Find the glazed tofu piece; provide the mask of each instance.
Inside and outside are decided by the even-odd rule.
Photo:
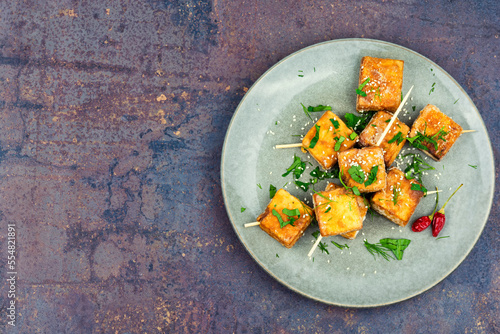
[[[360,193],[375,192],[384,189],[386,186],[386,174],[383,151],[381,147],[367,147],[359,149],[353,148],[343,152],[339,153],[338,161],[343,181],[348,187],[357,187]]]
[[[326,111],[311,129],[306,134],[302,141],[303,149],[305,148],[318,163],[326,170],[330,169],[337,161],[338,152],[344,151],[354,146],[357,140],[357,135],[336,115],[330,111]]]
[[[438,109],[436,106],[428,104],[420,113],[419,117],[415,121],[411,129],[408,141],[413,142],[413,146],[420,148],[425,153],[437,161],[441,160],[451,148],[455,142],[462,133],[462,127]]]
[[[375,193],[371,199],[371,207],[377,212],[386,217],[393,222],[403,227],[407,225],[416,208],[424,194],[422,191],[414,190],[411,189],[412,184],[420,184],[415,180],[407,180],[405,177],[404,172],[396,168],[391,168],[387,174],[387,185],[384,189]]]
[[[361,196],[354,195],[356,199],[361,216],[363,222],[364,221],[369,208],[369,203]],[[359,231],[359,230],[355,231],[341,234],[339,234],[343,237],[347,239],[355,239]],[[325,189],[325,191],[331,191],[329,190],[339,189],[343,188],[343,187],[334,183],[328,183],[328,184]]]
[[[301,201],[283,189],[279,189],[268,205],[263,213],[256,218],[260,225],[261,229],[268,233],[271,237],[275,239],[287,248],[291,248],[303,234],[306,229],[311,223],[313,216],[313,210]]]
[[[356,109],[361,112],[366,111],[374,111],[385,110],[394,113],[400,105],[403,80],[404,61],[400,60],[369,57],[362,57],[360,68],[359,77],[359,88],[366,82],[360,91],[365,92],[357,95]]]
[[[394,161],[405,144],[410,129],[407,125],[396,118],[390,130],[388,131],[380,145],[384,152],[384,160],[386,167],[389,167]],[[359,144],[366,147],[376,145],[380,137],[387,127],[393,115],[391,113],[384,111],[378,111],[372,118],[368,124],[359,136]]]
[[[315,209],[316,219],[317,220],[321,236],[325,237],[328,236],[338,235],[360,230],[362,227],[363,222],[356,198],[352,193],[343,188],[338,188],[328,191],[320,192],[313,194],[313,201]]]

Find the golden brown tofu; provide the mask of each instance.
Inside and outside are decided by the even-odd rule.
[[[385,189],[375,193],[371,200],[371,207],[377,212],[386,217],[393,222],[401,226],[406,226],[420,201],[424,194],[423,191],[411,190],[411,184],[420,184],[414,180],[407,180],[405,177],[404,172],[396,168],[391,168],[387,174],[387,184]]]
[[[369,208],[369,203],[361,196],[354,195],[358,204],[358,208],[359,208],[362,219],[363,222],[365,218]],[[344,238],[352,240],[355,239],[359,231],[359,230],[355,231],[354,231],[346,233],[340,234]],[[329,182],[324,191],[328,191],[336,189],[343,188],[342,186]]]
[[[425,153],[432,157],[434,160],[439,161],[443,158],[453,145],[458,138],[462,133],[462,127],[438,109],[436,106],[428,104],[420,113],[419,117],[415,121],[408,137],[413,139],[415,145],[415,141],[424,146],[418,147]]]
[[[380,145],[384,152],[384,160],[386,167],[389,167],[394,161],[403,147],[406,141],[406,138],[410,129],[407,125],[396,118],[390,130],[388,131]],[[366,147],[376,145],[380,137],[385,130],[393,115],[391,113],[384,111],[378,111],[372,118],[366,127],[359,136],[359,144]]]
[[[357,149],[355,148],[339,153],[338,161],[342,176],[343,182],[349,187],[357,187],[360,193],[375,192],[385,188],[386,184],[386,173],[383,152],[382,148],[378,147],[367,147],[365,148]]]
[[[314,210],[283,189],[279,189],[262,214],[257,217],[257,221],[260,222],[260,227],[272,237],[278,241],[287,248],[291,248],[302,235],[311,222]],[[280,219],[286,225],[281,228]],[[293,214],[298,212],[300,215],[294,216]],[[295,220],[292,224],[288,223],[291,220]]]
[[[313,200],[317,222],[319,227],[320,233],[323,237],[342,234],[360,230],[362,227],[363,222],[357,201],[354,195],[343,188],[339,188],[333,190],[320,192],[313,194]]]
[[[357,94],[357,100],[356,109],[361,112],[366,111],[373,111],[386,110],[394,113],[400,105],[403,80],[404,61],[400,60],[369,57],[362,57],[360,68],[359,77],[359,85],[362,85],[368,78],[369,80],[361,90],[367,95],[365,96]]]
[[[357,201],[360,211],[363,221],[365,218],[369,208],[369,204],[367,200],[365,200],[363,196],[360,196],[354,195]],[[340,189],[344,187],[331,182],[329,182],[326,187],[324,191],[331,191],[329,190]]]
[[[356,136],[351,139],[352,130],[346,126],[344,122],[336,115],[330,111],[326,111],[316,123],[308,132],[302,140],[302,145],[318,162],[326,170],[331,168],[337,161],[338,152],[346,150],[354,146],[357,140]],[[318,126],[320,135],[316,136]],[[317,142],[314,143],[316,137]]]

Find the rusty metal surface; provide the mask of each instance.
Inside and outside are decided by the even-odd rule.
[[[373,309],[350,309],[324,305],[302,297],[277,283],[252,260],[236,237],[224,209],[219,178],[220,155],[225,132],[235,108],[247,89],[265,70],[290,53],[317,42],[346,37],[363,37],[385,40],[413,49],[439,64],[462,85],[478,107],[490,133],[496,160],[498,190],[499,123],[499,1],[406,1],[398,2],[289,0],[278,2],[197,0],[34,1],[0,1],[0,173],[1,263],[0,326],[5,333],[383,333],[391,332],[487,333],[500,332],[500,212],[498,191],[485,231],[471,254],[450,276],[426,293],[399,304]],[[7,224],[16,224],[16,327],[8,325],[9,290],[7,262]]]

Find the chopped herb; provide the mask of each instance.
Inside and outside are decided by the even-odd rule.
[[[364,113],[360,116],[350,113],[346,113],[345,117],[347,126],[357,133],[361,133],[362,131],[367,125],[372,117],[376,112],[377,111],[370,111]]]
[[[367,179],[365,183],[364,183],[366,187],[372,184],[373,184],[376,179],[376,178],[378,171],[379,165],[376,165],[371,168],[371,169]]]
[[[315,239],[317,239],[320,233],[320,231],[316,230],[318,231],[313,232],[312,234]]]
[[[297,75],[300,77],[301,77],[305,76],[302,74]],[[303,73],[303,71],[302,70],[298,70],[299,73]]]
[[[310,115],[307,107],[305,107],[305,106],[302,102],[301,105],[303,109],[304,112],[308,118],[312,121],[313,121],[312,117]]]
[[[408,156],[412,157],[412,163],[407,166],[405,170],[405,175],[406,179],[417,179],[421,184],[422,182],[422,176],[424,171],[432,170],[436,169],[435,168],[426,163],[418,154],[409,153],[409,154],[404,155],[403,158]]]
[[[411,241],[408,239],[398,239],[384,238],[379,241],[382,246],[391,250],[395,256],[397,260],[402,260],[404,250],[407,248]]]
[[[415,183],[412,183],[411,188],[411,190],[420,191],[424,192],[425,195],[427,192],[427,190],[423,185]]]
[[[412,106],[412,110],[415,111],[416,110],[416,106]]]
[[[300,178],[300,177],[304,171],[305,170],[306,162],[302,161],[299,156],[294,155],[294,161],[290,167],[288,168],[284,174],[282,174],[282,177],[285,177],[293,171],[293,174],[295,178],[296,179]]]
[[[283,221],[283,220],[280,214],[274,209],[273,208],[272,213],[278,220],[280,224],[281,229],[282,228],[289,224],[293,226],[294,226],[293,223],[295,220]]]
[[[352,178],[352,179],[358,183],[364,183],[365,179],[365,174],[363,170],[360,166],[356,165],[352,165],[348,170],[348,172]]]
[[[425,130],[423,135],[421,132],[417,132],[417,135],[413,137],[408,137],[407,139],[409,142],[411,146],[424,150],[429,150],[427,146],[423,145],[426,141],[434,146],[434,150],[437,151],[438,149],[438,145],[437,140],[441,140],[445,141],[447,140],[443,137],[449,133],[445,131],[444,130],[444,125],[437,133],[432,136],[425,135]]]
[[[471,164],[467,165],[475,169],[477,169],[478,166],[476,165],[469,165]]]
[[[261,184],[257,184],[257,185],[261,190],[262,188]]]
[[[364,243],[364,244],[367,250],[376,258],[376,255],[382,256],[385,260],[390,261],[390,259],[395,259],[386,252],[390,249],[388,249],[382,246],[380,243],[376,244],[373,244],[369,243],[365,238]]]
[[[318,246],[319,248],[322,252],[327,252],[325,253],[329,254],[329,251],[327,249],[327,244],[323,243],[324,242],[319,242]]]
[[[328,207],[326,211],[323,213],[328,213],[331,209],[331,207]]]
[[[435,86],[435,82],[434,82],[431,87],[430,92],[429,90],[429,95],[433,92],[434,92],[435,87],[433,86]]]
[[[277,254],[276,252],[276,257],[279,258],[278,252]]]
[[[438,237],[436,240],[440,239],[449,238],[449,236],[440,236],[442,237]]]
[[[368,77],[363,81],[356,90],[356,93],[361,96],[365,97],[368,95],[363,91],[362,90],[366,84],[370,81],[370,78]]]
[[[389,123],[391,119],[388,119],[383,122],[388,123]]]
[[[245,211],[246,209],[247,208],[241,207],[241,213]]]
[[[312,139],[310,143],[309,148],[314,148],[316,144],[319,139],[320,129],[320,125],[319,127],[316,123],[315,125],[316,133],[314,137]]]
[[[362,195],[361,194],[359,190],[356,186],[355,186],[351,188],[354,194],[358,196]]]
[[[392,139],[387,142],[390,144],[394,142],[396,142],[398,146],[399,145],[402,143],[405,138],[404,138],[402,133],[400,130]]]
[[[333,119],[329,119],[333,125],[335,129],[339,129],[340,124],[339,123],[337,120]]]
[[[354,132],[352,132],[349,136],[349,138],[351,141],[355,139],[358,135]]]
[[[397,205],[399,194],[400,196],[400,192],[399,188],[395,187],[393,187],[393,200],[392,200],[394,205]]]
[[[371,124],[372,127],[376,128],[378,126],[375,124]]]
[[[290,209],[285,208],[281,211],[286,215],[290,217],[299,216],[300,216],[300,212],[299,209],[296,208],[292,210]]]
[[[341,245],[335,242],[336,241],[331,241],[332,244],[336,247],[342,250],[346,248],[349,249],[349,246],[347,244]]]
[[[312,106],[308,106],[307,110],[309,111],[307,112],[318,112],[330,110],[331,112],[332,108],[331,106],[325,106],[320,104],[314,107]]]
[[[269,189],[269,193],[271,200],[275,195],[277,190],[275,186],[271,184],[270,185]]]
[[[403,101],[403,93],[401,91],[401,101]]]
[[[458,99],[453,103],[455,104],[460,100]]]
[[[295,180],[294,183],[305,192],[309,189],[310,183],[300,182],[302,181]]]
[[[346,138],[344,136],[340,136],[336,142],[335,146],[334,147],[334,151],[338,152],[340,150],[341,146],[341,145]]]
[[[377,87],[377,90],[375,94],[373,95],[376,97],[378,97],[380,102],[381,102],[381,98],[380,87]]]

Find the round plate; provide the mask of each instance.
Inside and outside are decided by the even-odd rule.
[[[477,241],[486,223],[492,203],[494,187],[494,170],[492,148],[483,122],[474,104],[457,82],[439,66],[416,52],[391,43],[364,39],[345,39],[326,42],[305,48],[283,59],[267,71],[247,92],[234,114],[226,134],[222,153],[221,174],[223,195],[228,215],[236,233],[244,246],[259,265],[282,284],[303,295],[325,303],[353,307],[371,307],[398,302],[419,294],[433,286],[450,274],[464,259]],[[329,105],[343,120],[346,113],[355,113],[356,92],[360,60],[364,56],[405,60],[403,94],[414,84],[412,94],[399,118],[410,126],[425,105],[432,103],[466,129],[477,130],[472,133],[464,133],[441,162],[427,161],[436,168],[423,177],[423,181],[428,189],[441,188],[439,206],[461,183],[465,184],[446,206],[447,222],[440,235],[447,238],[432,238],[430,228],[420,233],[412,232],[410,226],[417,217],[431,214],[435,202],[435,194],[423,198],[408,225],[403,228],[378,215],[367,216],[362,230],[354,241],[337,236],[324,238],[329,255],[317,248],[311,259],[307,255],[315,240],[312,234],[318,227],[309,227],[302,238],[290,249],[285,248],[258,227],[245,228],[243,224],[254,221],[270,201],[269,188],[272,183],[278,189],[285,186],[290,193],[305,201],[311,201],[311,191],[304,192],[293,185],[291,175],[281,176],[292,163],[294,154],[312,163],[300,180],[308,180],[310,171],[319,164],[296,148],[274,150],[274,145],[300,142],[298,135],[304,135],[311,126],[301,106]],[[380,257],[374,257],[365,248],[364,239],[373,244],[383,238],[406,238],[411,240],[402,260],[387,261]],[[350,246],[342,250],[334,246],[331,241]],[[324,181],[314,187],[317,191],[324,190]],[[406,152],[413,150],[405,146]]]

